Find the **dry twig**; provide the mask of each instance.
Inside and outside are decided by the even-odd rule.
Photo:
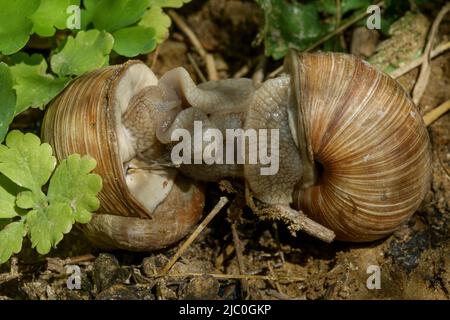
[[[409,62],[398,68],[389,73],[390,76],[395,79],[405,74],[419,66],[422,62],[423,56]],[[437,46],[434,50],[431,51],[431,56],[430,54],[431,59],[432,59],[438,56],[447,50],[450,49],[450,42],[446,42]]]
[[[416,105],[418,105],[428,83],[429,78],[431,73],[431,65],[430,63],[431,59],[430,55],[432,46],[438,31],[438,28],[443,18],[448,11],[450,11],[450,2],[447,5],[443,7],[437,16],[433,23],[429,34],[427,43],[424,52],[422,56],[422,65],[418,79],[412,93],[413,101]]]
[[[261,218],[276,220],[281,220],[288,225],[288,229],[290,230],[291,234],[295,235],[298,231],[302,230],[312,236],[324,241],[324,242],[331,243],[335,237],[335,233],[329,229],[309,218],[301,211],[297,211],[285,205],[274,205],[260,204],[256,205],[251,194],[250,190],[247,185],[246,188],[245,195],[247,204],[252,210],[256,214]]]
[[[237,274],[239,275],[231,274],[209,273],[184,273],[176,274],[170,273],[172,274],[157,274],[148,276],[152,278],[165,277],[183,277],[181,278],[190,277],[203,277],[208,276],[219,279],[238,279],[261,280],[275,281],[274,280],[293,282],[303,281],[307,280],[303,277],[285,276],[281,276],[275,277],[263,275],[245,274]]]
[[[233,240],[235,248],[236,256],[238,264],[240,274],[246,274],[245,264],[244,261],[242,244],[237,233],[236,222],[233,222],[231,225]],[[241,285],[243,293],[243,297],[246,299],[249,293],[249,287],[247,279],[241,279]]]
[[[212,55],[206,52],[206,51],[201,44],[198,38],[192,30],[183,19],[182,17],[177,14],[174,10],[169,10],[168,13],[171,18],[182,32],[186,35],[196,50],[205,62],[208,74],[208,80],[218,80],[218,74],[215,65],[214,59]]]
[[[162,275],[167,274],[179,258],[187,249],[191,244],[198,236],[210,222],[224,206],[228,202],[228,198],[222,196],[219,201],[216,205],[207,216],[196,229],[189,237],[180,247],[174,256],[171,258],[162,271]]]
[[[21,273],[19,273],[18,268],[18,261],[17,257],[12,257],[10,262],[11,268],[9,273],[6,273],[0,274],[0,284],[8,282],[17,278],[21,276]]]
[[[447,101],[430,111],[423,116],[424,121],[426,125],[427,126],[428,126],[448,111],[450,110],[450,100],[447,100]]]

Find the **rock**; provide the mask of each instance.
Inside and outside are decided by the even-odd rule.
[[[218,280],[212,277],[208,276],[202,277],[196,277],[190,280],[186,287],[185,292],[183,299],[192,300],[215,300],[220,299],[219,292],[220,284]]]
[[[97,258],[94,263],[94,282],[98,292],[101,292],[115,284],[124,283],[129,279],[131,270],[127,268],[121,268],[118,261],[114,255],[110,254],[102,253]]]

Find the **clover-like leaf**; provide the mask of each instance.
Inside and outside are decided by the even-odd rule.
[[[192,0],[149,0],[150,6],[154,6],[172,8],[179,8],[185,4],[190,2]]]
[[[35,192],[27,190],[21,192],[17,194],[16,203],[17,207],[24,209],[38,208],[41,207],[48,205],[48,203],[47,198],[43,192]]]
[[[70,75],[80,75],[84,73],[109,64],[109,54],[113,46],[114,40],[111,34],[104,31],[92,30],[87,31],[79,31],[75,38],[69,36],[66,43],[60,52],[54,55],[51,59],[51,67],[54,72],[63,77]]]
[[[0,264],[4,263],[10,258],[12,254],[18,253],[21,251],[23,239],[26,233],[23,221],[21,219],[20,221],[12,222],[8,224],[0,230]]]
[[[16,99],[16,95],[13,86],[13,78],[11,72],[9,68],[6,64],[0,62],[0,142],[3,141],[10,124],[12,121],[15,113]]]
[[[10,180],[4,176],[5,175],[0,174],[0,219],[11,218],[17,216],[19,212],[16,206],[16,196],[19,191],[19,187]]]
[[[120,29],[131,25],[137,22],[142,17],[149,5],[149,0],[85,0],[84,4],[86,8],[87,14],[91,19],[95,28],[99,30],[105,30],[109,32],[113,32]]]
[[[29,211],[26,220],[26,225],[29,231],[30,238],[33,248],[35,247],[39,254],[46,254],[62,240],[64,234],[68,233],[71,229],[74,222],[74,218],[70,206],[65,203],[57,203],[49,205],[49,206]]]
[[[41,187],[46,183],[55,167],[56,163],[56,159],[52,154],[52,149],[50,145],[46,143],[41,144],[40,139],[35,135],[30,133],[24,134],[17,130],[12,130],[6,138],[6,145],[0,145],[0,172],[18,185],[37,193],[41,192]]]
[[[169,28],[171,24],[171,20],[169,16],[164,13],[161,7],[156,6],[152,6],[145,14],[142,18],[138,25],[154,29],[155,37],[157,43],[161,43],[163,41],[167,38],[169,32]]]
[[[38,8],[30,17],[33,23],[33,27],[32,31],[36,33],[41,36],[48,37],[55,35],[56,28],[61,30],[67,28],[67,20],[70,15],[66,9],[72,5],[79,5],[81,0],[41,0]]]
[[[99,201],[96,196],[102,187],[102,181],[100,176],[96,174],[90,173],[96,166],[96,161],[92,158],[88,156],[80,157],[80,155],[75,154],[70,156],[59,164],[52,177],[49,184],[48,193],[50,204],[57,203],[64,203],[70,206],[72,210],[76,221],[80,223],[86,223],[90,221],[91,217],[91,213],[99,208]]]
[[[149,52],[153,50],[156,46],[155,31],[151,28],[146,27],[142,26],[135,26],[121,29],[113,33],[114,39],[114,45],[113,50],[119,54],[128,57],[133,57],[140,54],[144,54]]]
[[[17,0],[13,1],[9,0],[0,0],[0,53],[7,55],[13,54],[25,46],[28,41],[33,25],[29,18],[38,7],[39,5],[39,0]]]
[[[14,61],[21,61],[10,67],[14,81],[14,89],[16,90],[17,100],[15,108],[15,113],[17,114],[31,107],[43,109],[50,100],[63,90],[69,79],[65,78],[57,78],[50,74],[46,73],[48,65],[42,55],[36,54],[29,57],[25,54],[13,56]]]

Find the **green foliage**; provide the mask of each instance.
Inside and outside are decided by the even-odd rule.
[[[99,30],[105,30],[109,32],[113,32],[131,25],[137,22],[144,14],[148,6],[149,2],[148,0],[85,0],[84,3],[89,17],[91,17],[94,27]]]
[[[125,28],[114,32],[113,34],[115,41],[113,50],[121,55],[128,57],[132,57],[141,54],[147,53],[153,50],[156,46],[155,31],[154,29],[139,25],[136,26]]]
[[[167,38],[171,21],[162,8],[178,8],[191,0],[0,0],[0,142],[4,140],[14,116],[30,107],[43,109],[74,77],[109,64],[112,52],[117,56],[131,57],[151,52],[156,46]],[[5,144],[0,146],[0,263],[7,261],[11,255],[21,250],[23,238],[27,235],[38,252],[44,255],[61,240],[64,234],[70,231],[74,223],[88,223],[93,212],[100,206],[96,196],[102,185],[100,177],[91,173],[96,164],[94,159],[72,155],[57,166],[50,146],[34,135],[12,131],[6,138]]]
[[[40,254],[46,254],[62,240],[64,234],[68,233],[75,222],[86,223],[90,221],[92,212],[98,209],[99,202],[96,196],[102,187],[101,177],[90,172],[97,166],[95,160],[87,156],[71,155],[57,166],[55,171],[56,161],[49,144],[42,143],[38,137],[30,133],[24,134],[18,131],[12,131],[6,138],[5,145],[0,145],[0,223],[3,227],[0,231],[0,263],[7,261],[13,253],[18,253],[21,249],[23,238],[28,235],[32,244]],[[47,184],[50,178],[47,195],[41,189]]]
[[[13,119],[15,111],[16,100],[16,96],[15,92],[13,88],[13,81],[12,74],[10,70],[6,64],[0,62],[0,120],[0,140],[3,140],[10,124]]]
[[[265,21],[264,27],[260,34],[260,38],[264,40],[265,48],[265,54],[276,59],[282,58],[287,52],[289,48],[304,50],[338,27],[337,20],[342,24],[365,11],[369,6],[378,2],[374,0],[341,0],[339,11],[337,7],[338,2],[334,0],[255,0],[263,9]],[[387,31],[392,23],[402,16],[414,5],[420,7],[431,0],[385,0],[383,8],[381,23],[381,34],[388,35]],[[335,37],[323,43],[322,50],[343,51],[337,37]],[[365,25],[365,20],[361,19],[356,25]],[[161,3],[164,0],[153,0]]]
[[[63,90],[65,86],[73,77],[109,64],[112,51],[119,55],[133,57],[151,52],[156,46],[167,38],[171,21],[162,8],[170,7],[178,8],[190,0],[37,0],[0,0],[0,142],[2,141],[14,116],[30,107],[44,109],[48,102]],[[28,55],[19,51],[23,49],[32,52],[34,43],[43,43],[42,38],[54,37],[47,42],[48,57],[38,54]],[[78,20],[80,29],[69,29],[68,23]],[[71,9],[79,7],[79,18],[76,10]],[[47,70],[50,64],[52,70]]]
[[[70,75],[80,75],[91,70],[107,65],[109,60],[109,54],[113,46],[114,40],[111,34],[104,31],[92,30],[87,31],[80,31],[75,38],[69,36],[66,43],[60,52],[54,55],[51,60],[52,71],[62,77]]]
[[[140,26],[148,27],[153,29],[155,34],[154,33],[154,37],[157,43],[159,43],[166,39],[168,35],[168,30],[171,24],[171,20],[163,11],[161,7],[156,6],[152,6],[144,15],[139,23]]]
[[[30,107],[44,109],[47,103],[60,92],[63,90],[69,79],[62,77],[58,78],[51,74],[47,73],[48,64],[42,55],[36,54],[29,56],[24,53],[19,53],[12,57],[17,63],[9,67],[14,79],[14,88],[17,95],[17,99],[15,107],[15,114],[18,114]]]
[[[312,4],[302,4],[294,2],[288,3],[284,1],[272,0],[256,0],[264,10],[265,24],[264,32],[265,36],[265,49],[266,55],[271,55],[275,60],[283,57],[291,47],[299,50],[303,50],[310,45],[327,31],[326,26],[321,24],[316,5]]]
[[[14,1],[8,0],[0,0],[0,53],[7,55],[15,53],[26,45],[33,27],[33,23],[29,17],[35,12],[39,5],[39,0],[18,0]]]
[[[54,35],[57,29],[62,30],[66,28],[66,23],[68,15],[67,12],[67,8],[72,5],[79,5],[81,0],[40,0],[40,4],[38,8],[30,17],[33,24],[32,32],[44,37],[50,37]]]
[[[282,0],[256,0],[260,5],[264,11],[265,23],[262,33],[265,45],[265,54],[271,56],[275,59],[280,59],[286,54],[289,48],[293,48],[299,50],[305,50],[325,35],[337,27],[337,9],[335,0],[312,0],[303,2]],[[368,6],[373,2],[369,0],[340,0],[340,8],[341,24],[354,15],[366,10]],[[325,49],[334,49],[336,42],[330,41],[325,44]]]

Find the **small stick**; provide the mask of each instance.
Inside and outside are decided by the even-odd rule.
[[[170,260],[166,265],[162,271],[162,276],[168,273],[172,267],[180,257],[210,222],[224,206],[228,202],[228,198],[222,196],[219,201],[209,214],[207,216],[196,229],[189,237],[181,246],[176,253]]]
[[[371,13],[366,12],[360,13],[362,14],[357,15],[352,19],[351,19],[334,30],[320,39],[312,45],[303,51],[301,52],[308,52],[314,49],[336,35],[344,31],[355,23],[362,19]],[[271,78],[276,76],[282,72],[283,70],[283,66],[280,66],[280,67],[271,72],[268,76],[268,78]],[[376,4],[379,8],[380,7],[384,6],[384,3],[385,2],[381,1]]]
[[[261,84],[264,79],[265,70],[267,61],[267,57],[263,56],[258,59],[258,62],[256,66],[255,71],[253,74],[252,78],[254,85],[258,85]]]
[[[155,52],[153,56],[152,62],[150,68],[153,70],[156,64],[158,56],[159,56],[160,49],[160,45],[159,44],[156,48]]]
[[[206,82],[207,80],[203,73],[194,59],[190,53],[187,53],[187,56],[189,61],[192,65],[193,66],[195,71],[200,79],[201,82]]]
[[[253,212],[263,218],[268,218],[274,220],[281,220],[287,224],[291,234],[295,235],[297,231],[301,230],[315,237],[328,243],[331,243],[335,237],[335,233],[329,229],[309,218],[301,211],[297,211],[285,205],[269,205],[263,204],[257,206],[252,198],[251,191],[246,183],[245,196],[247,205],[251,208]]]
[[[247,64],[246,64],[238,70],[233,76],[233,78],[240,78],[246,75],[250,70],[250,66]]]
[[[77,264],[82,262],[86,262],[90,261],[95,260],[96,257],[94,255],[90,254],[84,254],[86,255],[82,255],[68,258],[62,261],[64,265],[73,264]]]
[[[217,71],[214,58],[213,55],[208,53],[205,57],[205,61],[208,75],[209,80],[219,80],[218,72]]]
[[[405,74],[419,66],[422,62],[423,56],[411,61],[389,73],[390,76],[395,79]],[[432,59],[438,56],[447,50],[450,49],[450,42],[446,42],[446,43],[441,44],[431,51],[431,56],[430,54],[431,59]]]
[[[206,68],[207,66],[208,78],[210,80],[217,80],[218,78],[217,72],[214,60],[212,55],[207,53],[201,44],[198,38],[192,30],[183,19],[182,17],[177,14],[174,10],[169,10],[168,13],[171,18],[180,29],[188,38],[196,50],[205,62]]]
[[[431,72],[431,68],[430,61],[431,61],[430,54],[433,43],[438,31],[438,28],[443,18],[448,11],[450,11],[450,2],[440,10],[440,11],[433,23],[431,29],[426,46],[424,52],[422,56],[422,65],[418,79],[412,93],[413,101],[417,106],[419,104],[420,100],[424,93],[428,83]]]
[[[11,266],[10,271],[11,272],[7,273],[0,274],[0,284],[8,282],[17,278],[21,276],[21,273],[19,273],[18,268],[18,261],[17,257],[12,257],[11,260],[10,264]]]
[[[424,121],[426,125],[427,127],[445,113],[450,110],[450,100],[447,100],[447,101],[430,111],[423,116]]]
[[[294,282],[299,281],[303,281],[307,280],[303,277],[280,276],[276,277],[264,275],[242,274],[231,274],[209,273],[185,273],[181,274],[159,274],[147,276],[152,278],[163,277],[202,277],[209,276],[214,278],[223,279],[239,279],[262,280],[267,280],[272,281],[276,280],[283,281],[290,281]]]
[[[448,179],[449,178],[450,180],[450,172],[445,166],[437,151],[438,150],[434,150],[434,153],[437,158],[439,163],[441,167],[444,171]]]
[[[203,47],[202,46],[199,40],[195,34],[183,19],[174,10],[170,10],[169,9],[168,14],[175,23],[180,29],[188,38],[194,47],[203,59],[205,57],[207,53]]]
[[[237,233],[236,222],[231,223],[231,228],[236,254],[236,256],[238,264],[240,274],[246,274],[245,266],[244,261],[242,244]],[[247,280],[248,279],[241,279],[241,283],[243,294],[245,298],[248,296],[249,290],[249,286]]]
[[[283,293],[280,286],[278,282],[278,279],[275,274],[271,264],[270,261],[267,261],[267,265],[270,273],[272,277],[274,277],[276,280],[273,281],[275,287],[280,294],[284,294]]]

